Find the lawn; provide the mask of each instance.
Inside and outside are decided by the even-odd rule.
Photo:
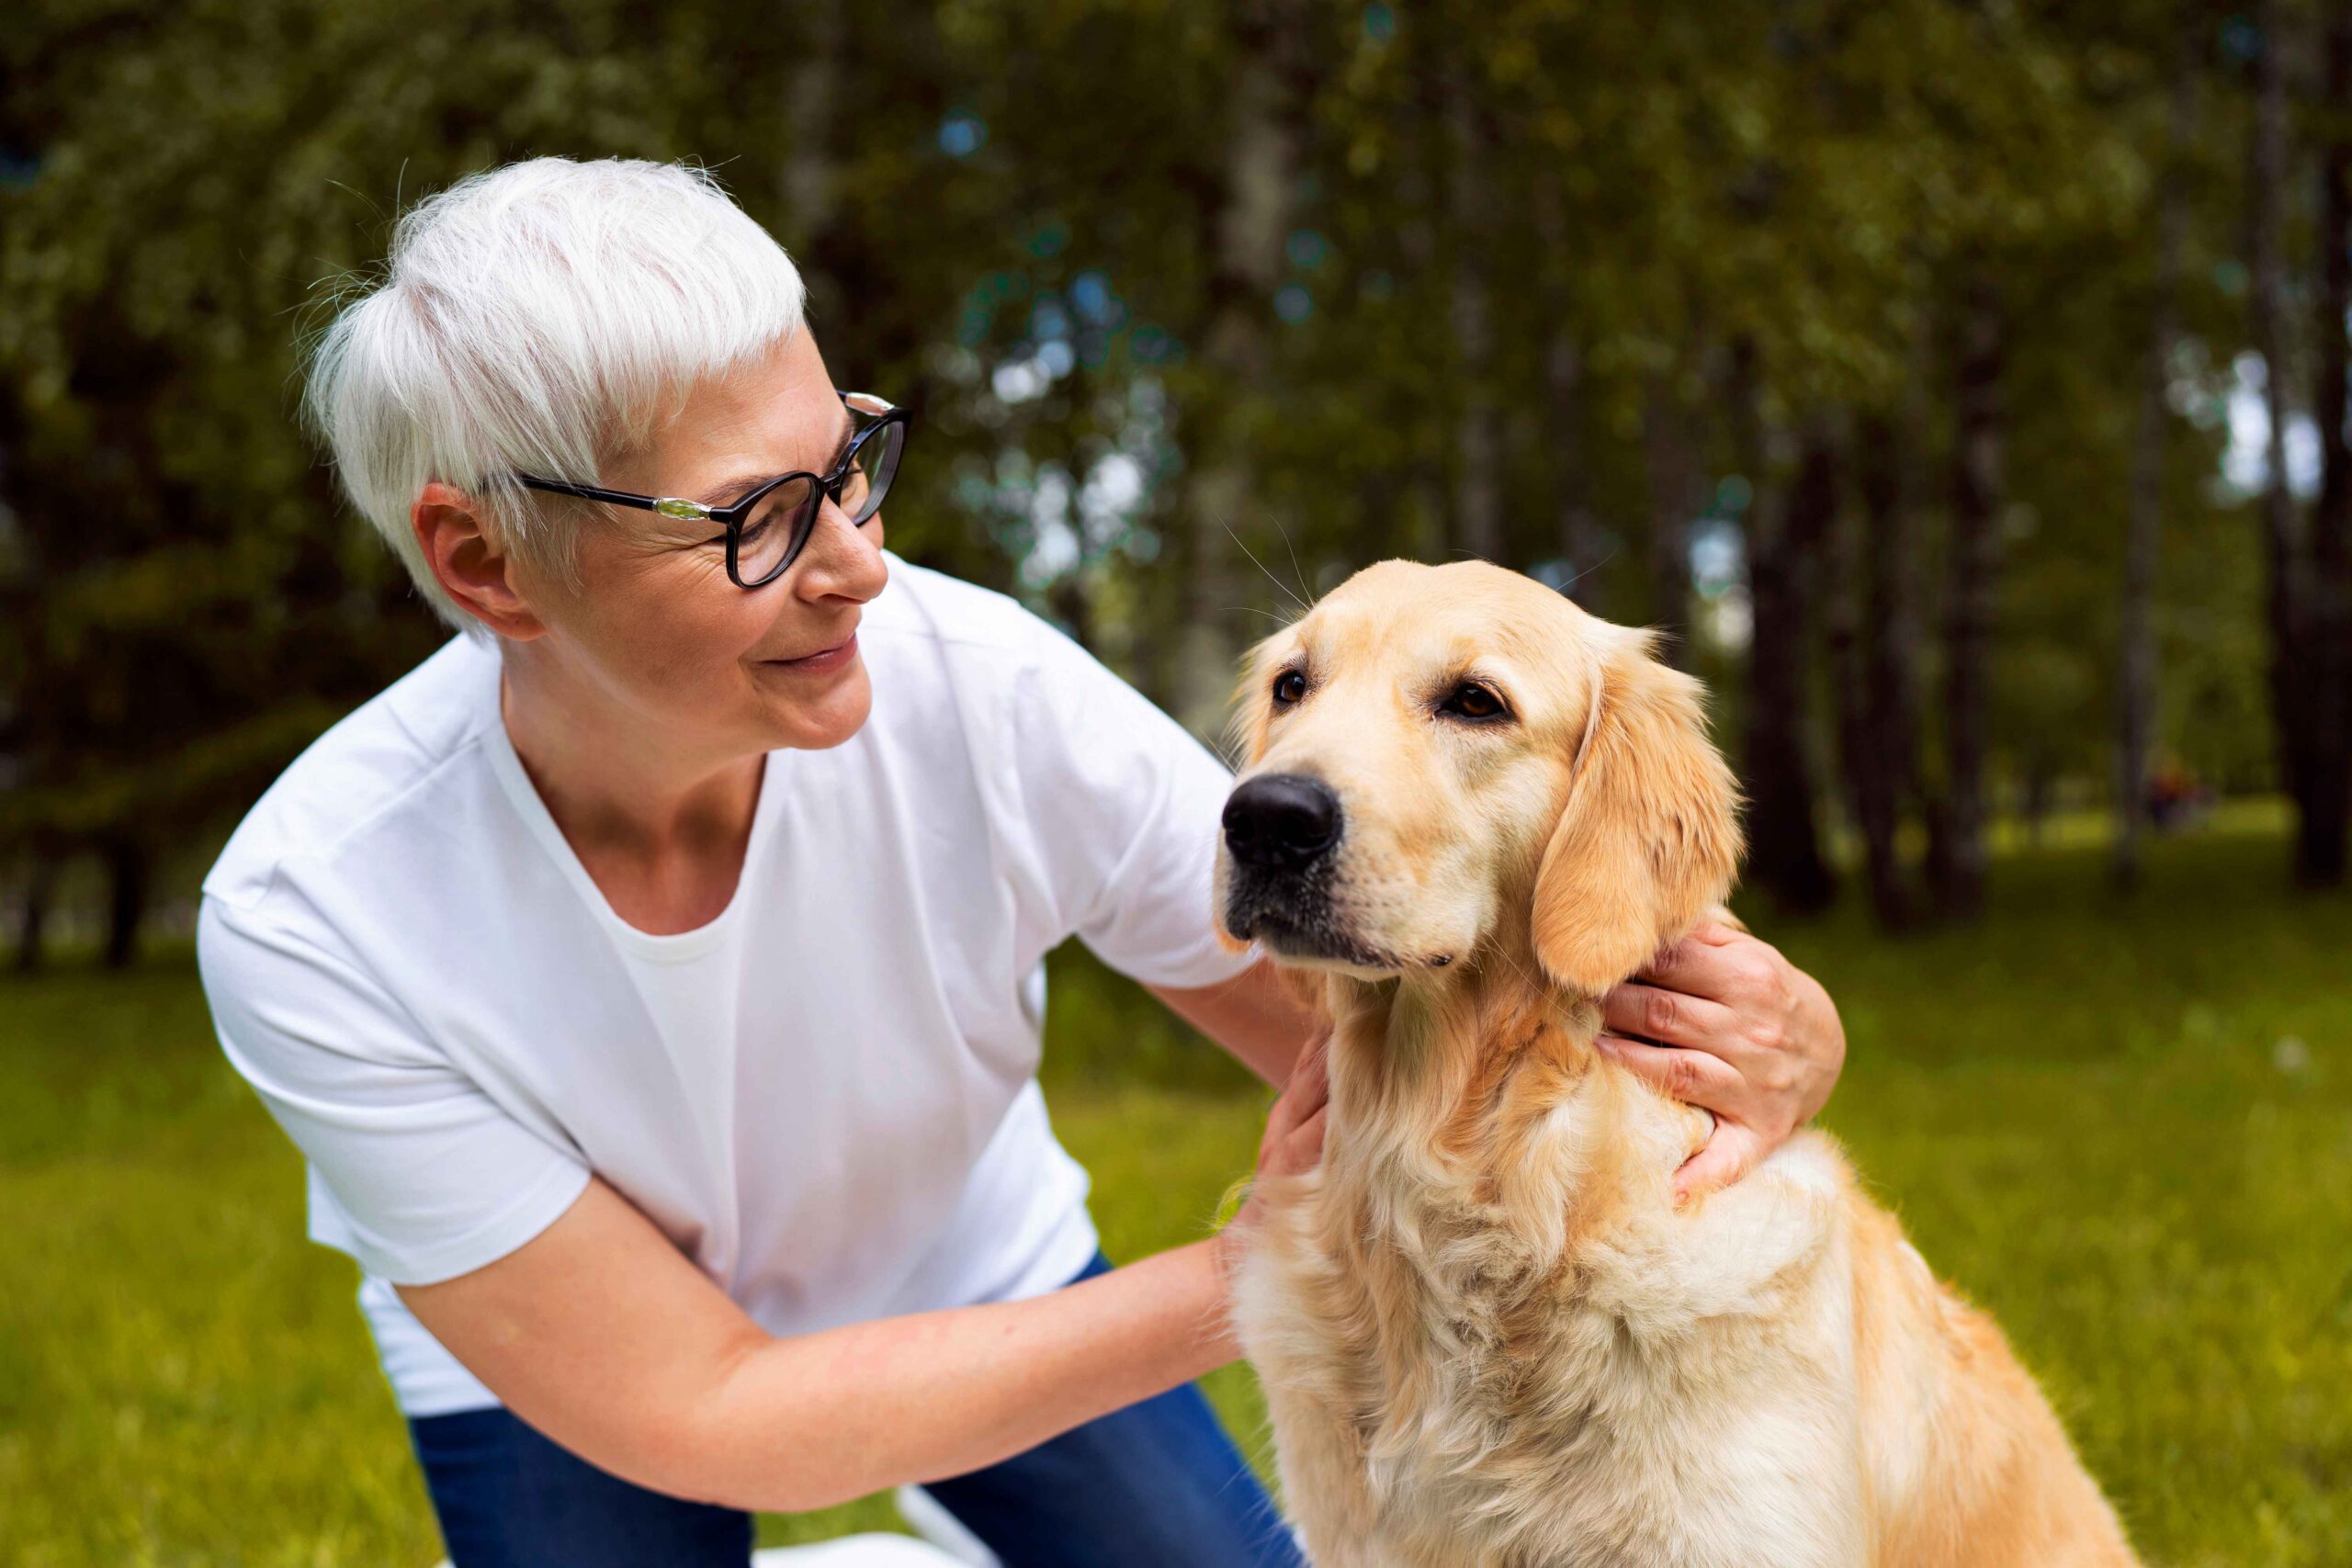
[[[1932,1262],[1995,1311],[2053,1397],[2152,1562],[2340,1565],[2352,1558],[2352,900],[2282,895],[2276,826],[2257,814],[2160,847],[2144,894],[2120,904],[2102,889],[2096,851],[2071,845],[2004,856],[1984,925],[1888,943],[1849,916],[1768,933],[1826,981],[1849,1023],[1850,1065],[1827,1119]],[[431,1519],[354,1306],[349,1262],[301,1239],[300,1163],[213,1048],[192,964],[182,953],[107,978],[72,965],[35,982],[0,980],[0,1562],[18,1564],[425,1564],[438,1553]],[[1057,969],[1047,1080],[1061,1135],[1095,1174],[1095,1211],[1114,1258],[1197,1235],[1251,1149],[1264,1098],[1079,954]],[[764,1521],[765,1540],[805,1539],[882,1517],[873,1504],[815,1519]],[[1260,1415],[1245,1371],[1214,1380],[1219,1404],[1254,1440]]]

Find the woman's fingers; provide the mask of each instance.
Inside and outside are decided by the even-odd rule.
[[[1298,1094],[1302,1103],[1313,1107],[1326,1103],[1329,1096],[1329,1052],[1331,1035],[1327,1025],[1307,1042],[1303,1049],[1285,1089],[1285,1094]]]
[[[1296,1175],[1314,1168],[1321,1159],[1329,1107],[1320,1107],[1288,1134],[1278,1149],[1274,1150],[1275,1162],[1264,1168],[1263,1175]]]
[[[1606,1028],[1620,1034],[1637,1036],[1665,1044],[1704,1049],[1726,1055],[1739,1032],[1737,1014],[1718,1001],[1667,987],[1635,982],[1620,985],[1603,998],[1603,1019]]]
[[[1709,921],[1662,950],[1636,978],[1658,987],[1736,1007],[1756,1001],[1779,989],[1781,963],[1777,952],[1757,938]]]
[[[1605,1032],[1596,1041],[1599,1050],[1623,1064],[1672,1099],[1710,1111],[1721,1120],[1739,1118],[1752,1107],[1750,1086],[1729,1063],[1703,1049],[1658,1045]]]
[[[1724,1187],[1743,1178],[1781,1140],[1768,1137],[1742,1116],[1759,1109],[1753,1087],[1726,1062],[1704,1050],[1656,1045],[1605,1032],[1597,1041],[1598,1047],[1672,1098],[1713,1112],[1717,1125],[1706,1144],[1677,1170],[1673,1184],[1678,1202]]]
[[[1328,1035],[1310,1042],[1302,1052],[1270,1115],[1270,1122],[1287,1129],[1299,1125],[1328,1104],[1329,1091],[1328,1064]]]
[[[1751,1127],[1719,1117],[1716,1128],[1707,1144],[1681,1165],[1673,1180],[1678,1203],[1727,1186],[1748,1174],[1774,1145]]]
[[[1661,952],[1647,969],[1603,998],[1603,1049],[1674,1099],[1714,1111],[1719,1124],[1707,1145],[1677,1173],[1677,1195],[1686,1198],[1738,1180],[1820,1107],[1838,1075],[1845,1051],[1843,1027],[1826,991],[1768,943],[1720,922],[1708,921]]]
[[[1258,1164],[1259,1174],[1292,1174],[1313,1168],[1320,1156],[1329,1098],[1328,1052],[1329,1032],[1309,1042],[1302,1052],[1288,1080],[1269,1111]]]

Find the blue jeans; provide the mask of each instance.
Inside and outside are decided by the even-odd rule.
[[[1011,1568],[1300,1568],[1303,1562],[1267,1495],[1195,1387],[1189,1384],[1094,1421],[998,1464],[926,1487]],[[412,1419],[412,1437],[454,1568],[744,1568],[752,1546],[752,1520],[741,1510],[675,1498],[620,1480],[571,1454],[500,1407]],[[1112,1266],[1098,1254],[1078,1280],[1105,1272]]]

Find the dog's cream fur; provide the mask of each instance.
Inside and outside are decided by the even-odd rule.
[[[1329,784],[1344,807],[1317,926],[1232,931],[1236,876],[1220,855],[1219,908],[1233,936],[1317,973],[1335,1030],[1322,1168],[1276,1185],[1240,1271],[1238,1327],[1272,1410],[1285,1502],[1323,1568],[1877,1564],[1885,1568],[2130,1564],[2123,1531],[1994,1323],[1936,1281],[1895,1222],[1860,1191],[1842,1155],[1817,1132],[1794,1138],[1744,1180],[1677,1211],[1669,1180],[1712,1124],[1598,1055],[1598,998],[1727,893],[1739,851],[1734,782],[1706,737],[1697,683],[1651,659],[1647,635],[1615,627],[1528,580],[1476,562],[1431,569],[1391,561],[1362,573],[1254,654],[1241,713],[1246,777],[1302,773]],[[1470,678],[1509,705],[1503,718],[1479,721],[1442,710]]]

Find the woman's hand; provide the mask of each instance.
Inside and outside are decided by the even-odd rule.
[[[1671,1097],[1711,1111],[1718,1122],[1712,1137],[1676,1174],[1679,1201],[1739,1180],[1825,1104],[1842,1067],[1846,1039],[1836,1008],[1823,987],[1765,942],[1711,919],[1662,953],[1650,967],[1604,998],[1604,1030],[1598,1045]]]
[[[1218,1237],[1220,1264],[1228,1280],[1236,1247],[1246,1246],[1249,1234],[1264,1215],[1262,1190],[1266,1179],[1301,1174],[1315,1168],[1321,1159],[1329,1102],[1328,1053],[1330,1036],[1328,1027],[1312,1035],[1298,1057],[1288,1079],[1268,1115],[1249,1199]]]

